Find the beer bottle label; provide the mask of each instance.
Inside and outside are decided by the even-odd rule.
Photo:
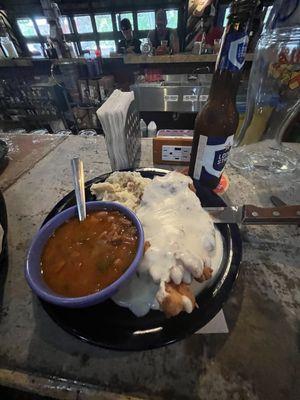
[[[219,178],[221,175],[227,161],[231,147],[232,147],[234,134],[226,138],[222,137],[209,137],[200,135],[198,144],[196,160],[195,162],[193,178],[200,181],[201,174],[207,178],[213,176]]]
[[[228,70],[233,72],[238,71],[242,68],[245,62],[245,56],[247,48],[248,42],[248,35],[244,32],[235,32],[233,33],[229,33],[226,35],[224,44],[223,44],[220,56],[219,64],[218,66],[220,70]]]

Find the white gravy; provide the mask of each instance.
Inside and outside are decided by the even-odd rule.
[[[220,233],[216,230],[208,213],[204,211],[197,196],[192,192],[188,186],[192,181],[188,176],[175,172],[171,172],[163,177],[156,177],[145,188],[141,203],[136,212],[143,226],[146,240],[150,242],[150,247],[146,252],[135,276],[120,289],[113,299],[117,304],[127,307],[137,316],[145,315],[151,308],[158,309],[158,303],[156,298],[164,294],[164,282],[172,281],[176,284],[184,282],[189,284],[193,282],[192,288],[196,296],[206,286],[211,284],[216,276],[220,267],[223,254],[223,245]],[[213,275],[211,279],[203,283],[198,283],[192,278],[201,276],[205,265],[213,268]],[[191,312],[188,303],[185,311]]]

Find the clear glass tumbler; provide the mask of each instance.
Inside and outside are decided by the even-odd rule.
[[[248,85],[246,115],[242,126],[235,138],[235,147],[232,151],[230,157],[231,164],[240,169],[258,169],[262,172],[285,173],[294,171],[297,166],[297,154],[281,141],[284,134],[293,120],[300,112],[300,8],[299,2],[278,0],[275,4],[268,21],[256,48]]]

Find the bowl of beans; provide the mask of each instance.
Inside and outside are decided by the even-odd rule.
[[[25,276],[30,287],[37,296],[50,303],[65,307],[78,308],[89,307],[110,298],[135,272],[143,256],[144,248],[144,235],[141,223],[133,211],[122,205],[114,202],[95,201],[86,203],[87,209],[87,217],[84,221],[80,222],[77,216],[77,206],[71,207],[58,214],[45,224],[34,237],[27,255],[25,270]]]

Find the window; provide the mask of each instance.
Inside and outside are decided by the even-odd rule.
[[[100,40],[100,45],[101,53],[103,57],[109,57],[110,53],[111,52],[115,52],[116,50],[116,46],[115,41],[111,40],[102,40],[101,42]]]
[[[63,33],[65,34],[69,34],[71,33],[70,24],[69,18],[65,16],[61,16],[60,18],[60,22],[62,29]]]
[[[173,9],[175,10],[166,10],[168,24],[167,25],[168,27],[173,29],[177,29],[178,25],[178,10],[177,10]]]
[[[27,43],[27,46],[33,58],[44,58],[44,54],[43,52],[42,45],[39,43]]]
[[[50,27],[46,18],[35,18],[35,21],[38,27],[39,31],[42,36],[49,36],[50,34]]]
[[[25,19],[18,19],[17,22],[19,28],[21,32],[24,37],[28,37],[37,36],[37,33],[35,28],[31,19],[27,18],[23,18]]]
[[[104,32],[112,32],[113,30],[112,19],[110,14],[103,14],[101,15],[95,15],[95,19],[97,30],[97,31],[101,33]]]
[[[223,27],[225,27],[227,25],[228,19],[230,12],[230,6],[228,6],[225,11],[225,13],[223,21]]]
[[[121,20],[125,18],[130,20],[129,21],[131,22],[132,28],[134,31],[134,27],[133,14],[130,12],[121,12],[123,13],[116,14],[117,24],[117,28],[120,32],[120,24]]]
[[[82,51],[95,50],[97,50],[97,46],[95,41],[82,41],[80,42]]]
[[[149,11],[151,12],[138,12],[137,15],[138,26],[138,30],[148,30],[155,29],[155,15],[154,11]]]
[[[89,33],[93,32],[92,24],[90,16],[86,15],[82,16],[75,16],[74,18],[78,34],[79,33]]]

